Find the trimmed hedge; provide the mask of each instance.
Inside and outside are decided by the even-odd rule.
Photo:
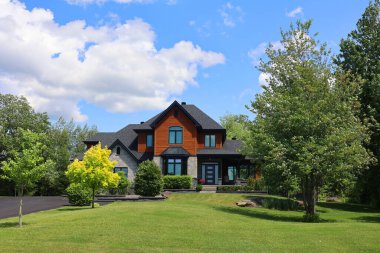
[[[243,185],[226,185],[222,186],[217,186],[217,192],[240,192],[255,191],[255,188],[253,186]]]
[[[169,175],[163,177],[164,185],[164,189],[191,189],[192,183],[192,177],[190,176],[185,175],[181,176],[175,176]]]

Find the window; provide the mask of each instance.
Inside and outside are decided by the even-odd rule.
[[[216,136],[214,135],[205,135],[205,147],[215,147],[216,145]]]
[[[120,171],[124,172],[124,174],[127,178],[128,176],[128,167],[115,167],[114,169],[114,173],[116,173]]]
[[[121,150],[120,147],[117,147],[116,152],[117,155],[120,155]]]
[[[253,174],[251,174],[252,172],[251,167],[248,165],[240,165],[240,179],[245,180],[246,180]]]
[[[182,173],[182,159],[167,159],[167,174],[170,175],[181,175]]]
[[[169,127],[169,144],[182,144],[183,134],[182,127],[178,127],[176,126],[174,127]]]
[[[227,170],[228,176],[229,181],[234,181],[236,177],[236,167],[234,166],[228,166]]]
[[[153,147],[153,138],[152,134],[148,134],[147,136],[146,134],[146,147]]]

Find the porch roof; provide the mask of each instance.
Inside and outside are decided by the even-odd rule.
[[[161,156],[190,156],[190,153],[186,151],[186,150],[181,147],[170,147],[165,150],[165,151],[161,153]]]

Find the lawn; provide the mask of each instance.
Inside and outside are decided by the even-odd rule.
[[[380,212],[364,206],[344,204],[321,203],[318,208],[324,223],[312,224],[300,222],[303,212],[270,210],[262,208],[240,208],[233,205],[239,199],[247,199],[248,195],[226,194],[173,194],[166,202],[119,202],[93,209],[76,207],[68,207],[31,214],[24,217],[25,226],[21,229],[16,227],[17,219],[13,218],[0,220],[0,252],[319,252],[380,252]]]

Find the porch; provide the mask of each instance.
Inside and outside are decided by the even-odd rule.
[[[198,157],[198,179],[203,179],[205,185],[243,185],[247,184],[248,177],[252,176],[256,178],[260,178],[260,173],[258,168],[252,161],[252,160],[242,156],[226,156],[202,157]]]

